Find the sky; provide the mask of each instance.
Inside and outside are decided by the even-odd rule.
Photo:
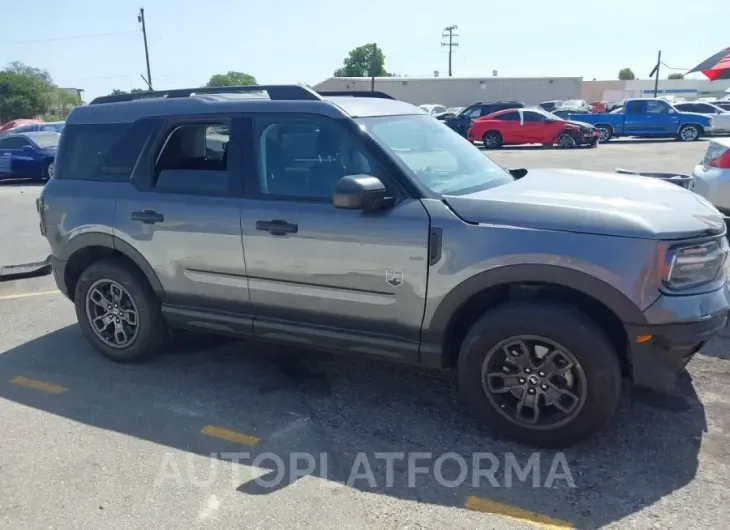
[[[317,83],[331,76],[352,48],[375,41],[385,54],[387,71],[416,78],[448,73],[448,59],[441,35],[445,26],[458,25],[458,45],[453,56],[454,77],[487,77],[496,69],[499,76],[578,76],[587,79],[615,79],[620,68],[630,67],[638,78],[647,78],[661,48],[663,62],[679,71],[691,68],[710,55],[730,45],[730,33],[721,31],[720,22],[707,14],[719,12],[720,0],[676,0],[648,1],[622,0],[562,3],[535,0],[445,1],[427,0],[310,0],[299,2],[292,0],[250,2],[246,0],[34,0],[29,5],[17,0],[0,0],[0,68],[14,60],[48,70],[58,86],[84,89],[87,101],[116,89],[145,88],[141,75],[146,72],[143,38],[137,18],[139,7],[145,8],[153,88],[158,89],[203,86],[213,74],[236,70],[254,75],[259,83]]]

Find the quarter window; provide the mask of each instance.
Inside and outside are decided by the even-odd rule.
[[[148,124],[143,122],[136,123],[82,124],[74,124],[66,127],[60,141],[54,165],[56,170],[55,177],[60,179],[121,182],[129,180],[133,169],[149,134]]]

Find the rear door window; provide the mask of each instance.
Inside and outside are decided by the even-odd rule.
[[[625,106],[625,114],[640,114],[646,112],[646,101],[635,100],[637,101],[629,101]]]

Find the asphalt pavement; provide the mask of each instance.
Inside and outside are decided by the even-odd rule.
[[[669,396],[626,390],[614,423],[601,436],[564,452],[540,451],[493,438],[460,400],[452,374],[431,372],[381,362],[185,333],[178,334],[169,349],[146,364],[121,367],[99,357],[80,335],[72,304],[56,291],[51,277],[0,283],[0,470],[0,528],[71,529],[290,528],[496,529],[545,528],[726,528],[730,509],[726,503],[730,472],[730,338],[718,337],[690,365],[689,374]],[[604,170],[625,169],[690,172],[706,145],[669,142],[612,142],[595,150],[566,151],[519,148],[489,154],[508,167],[567,167]],[[39,187],[0,184],[0,265],[16,259],[38,260],[49,252],[39,233],[34,203]]]

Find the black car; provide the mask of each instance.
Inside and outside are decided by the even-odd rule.
[[[718,100],[714,101],[708,102],[727,111],[730,111],[730,100]]]
[[[538,106],[548,112],[552,112],[556,109],[561,107],[563,103],[563,100],[551,100],[553,101],[549,101],[541,102]]]
[[[481,102],[475,103],[467,107],[457,115],[443,120],[445,124],[458,133],[465,137],[473,119],[485,116],[501,110],[520,108],[524,108],[526,104],[516,101],[497,101],[493,102]]]

